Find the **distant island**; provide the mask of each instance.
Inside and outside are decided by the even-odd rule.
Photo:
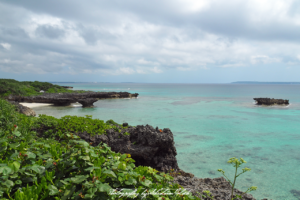
[[[266,82],[250,81],[236,81],[238,82],[233,82],[230,84],[285,84],[283,85],[288,84],[300,84],[300,82]]]

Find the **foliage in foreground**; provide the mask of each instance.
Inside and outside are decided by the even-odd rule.
[[[13,79],[0,79],[0,97],[6,97],[10,95],[28,96],[32,96],[41,95],[40,91],[42,90],[46,92],[47,93],[71,93],[84,92],[82,91],[75,91],[67,89],[58,85],[56,85],[46,82],[42,82],[36,81],[32,82],[28,81],[20,82]]]
[[[173,178],[167,174],[161,173],[150,167],[135,166],[134,161],[129,154],[122,154],[111,151],[109,147],[105,144],[94,147],[79,138],[68,131],[62,133],[62,140],[58,142],[52,139],[38,138],[32,130],[32,126],[35,122],[36,118],[25,116],[14,111],[14,107],[4,100],[0,99],[0,199],[32,200],[69,199],[140,199],[144,198],[151,199],[196,199],[188,193],[176,195],[176,191],[182,187],[177,184],[172,185],[168,182]],[[121,191],[117,191],[116,188],[127,188]]]

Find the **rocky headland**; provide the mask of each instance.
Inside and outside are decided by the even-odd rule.
[[[97,135],[93,136],[85,132],[74,133],[82,139],[90,143],[94,146],[96,146],[101,143],[106,143],[113,151],[122,153],[131,154],[131,156],[136,162],[134,163],[138,166],[149,166],[163,172],[168,172],[172,169],[174,170],[171,174],[174,178],[173,183],[177,183],[194,195],[199,197],[204,200],[211,200],[211,198],[202,197],[208,189],[215,200],[230,200],[231,186],[229,182],[222,177],[218,178],[196,178],[193,174],[185,172],[178,167],[178,163],[176,157],[177,153],[174,140],[173,134],[169,128],[159,129],[158,127],[154,128],[149,125],[128,126],[127,122],[122,125],[115,125],[121,130],[120,132],[113,129],[108,129],[105,134]],[[255,200],[251,194],[243,194],[243,192],[235,188],[234,193],[236,195],[242,195],[242,200]],[[17,111],[30,116],[30,112],[26,114],[27,107],[21,105],[16,102],[10,102],[16,105]],[[35,130],[41,138],[43,134],[46,130],[42,128],[41,129]]]
[[[256,100],[256,105],[287,105],[289,104],[289,100],[280,99],[268,98],[254,98],[255,102]]]
[[[122,98],[136,98],[138,95],[138,93],[134,93],[134,94],[126,92],[85,92],[83,93],[46,93],[36,96],[23,96],[11,95],[6,98],[10,101],[20,102],[33,103],[51,103],[55,105],[56,106],[67,106],[71,104],[71,103],[75,103],[77,102],[81,103],[83,107],[93,107],[93,103],[101,99]]]
[[[173,134],[169,128],[159,129],[158,127],[154,128],[149,125],[141,125],[134,127],[124,123],[122,126],[121,132],[110,129],[106,130],[106,134],[92,136],[84,132],[76,133],[79,137],[95,146],[102,142],[110,146],[113,151],[122,153],[131,154],[131,156],[136,162],[136,166],[149,166],[163,172],[170,172],[171,168],[175,170],[171,173],[174,178],[173,183],[178,183],[186,189],[204,200],[212,200],[209,198],[204,198],[199,195],[206,194],[202,191],[208,190],[210,191],[215,200],[230,200],[231,188],[229,182],[222,177],[213,179],[209,178],[196,178],[193,174],[185,172],[178,167],[178,163],[176,157],[177,153],[174,140]],[[251,194],[243,194],[240,190],[234,189],[235,194],[242,195],[242,200],[255,200]],[[42,134],[43,130],[40,130],[40,134]]]

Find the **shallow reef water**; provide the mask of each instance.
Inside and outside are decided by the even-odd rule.
[[[141,94],[138,99],[110,99],[97,101],[94,108],[68,107],[57,107],[51,106],[34,108],[37,114],[46,114],[58,117],[66,115],[76,115],[80,116],[89,115],[104,120],[112,119],[119,123],[127,122],[131,125],[148,124],[162,128],[170,128],[173,133],[177,150],[177,157],[180,168],[201,178],[209,177],[214,178],[222,175],[216,170],[222,168],[229,177],[233,177],[234,168],[226,162],[230,157],[242,157],[248,162],[243,166],[253,169],[240,176],[237,181],[237,187],[242,191],[253,185],[259,188],[251,194],[258,199],[266,198],[275,200],[280,199],[296,200],[300,198],[300,166],[300,122],[300,85],[256,85],[222,84],[149,84],[127,83],[99,83],[95,84],[87,83],[60,83],[60,85],[68,85],[78,89],[97,91],[124,91]],[[253,102],[253,97],[264,97],[288,99],[292,103],[288,106],[256,106]]]

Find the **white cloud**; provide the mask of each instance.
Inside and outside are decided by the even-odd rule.
[[[276,62],[278,63],[282,60],[279,58],[270,58],[269,56],[265,55],[254,55],[256,56],[251,56],[251,63],[254,64],[263,64],[272,63],[276,63]]]
[[[231,67],[241,67],[246,65],[242,63],[235,63],[233,64],[225,64],[220,67],[226,68]]]
[[[128,67],[122,67],[124,68],[119,68],[117,75],[118,74],[134,74],[135,72],[136,71]]]
[[[163,72],[160,68],[156,67],[154,67],[149,70],[155,73],[162,73]]]
[[[10,50],[11,48],[11,44],[7,43],[0,43],[2,47],[6,49],[6,50]]]
[[[208,69],[212,66],[217,66],[225,68],[262,65],[271,63],[282,64],[296,63],[295,52],[300,53],[299,36],[300,14],[290,14],[290,9],[296,1],[292,0],[283,1],[279,0],[246,0],[242,2],[238,0],[229,0],[225,2],[216,0],[171,0],[160,1],[163,7],[157,8],[156,1],[145,5],[136,0],[116,6],[114,1],[106,3],[96,1],[92,1],[88,4],[77,1],[73,3],[63,2],[60,11],[50,5],[48,1],[43,1],[47,6],[38,6],[34,4],[20,3],[5,4],[6,16],[14,23],[9,24],[4,19],[0,20],[0,41],[9,41],[9,43],[0,43],[3,48],[10,50],[12,45],[14,51],[4,51],[0,51],[0,69],[10,72],[65,73],[85,73],[89,74],[98,73],[111,75],[150,74],[163,73],[171,69],[182,71],[188,71]],[[29,37],[21,37],[17,34],[20,30],[26,33]],[[90,12],[79,12],[82,10],[90,10]],[[17,12],[17,17],[13,19]],[[300,59],[299,54],[296,59]]]
[[[178,1],[180,6],[181,6],[180,9],[181,9],[188,13],[191,12],[198,12],[206,9],[210,6],[210,2],[212,1],[206,0],[180,0]]]

